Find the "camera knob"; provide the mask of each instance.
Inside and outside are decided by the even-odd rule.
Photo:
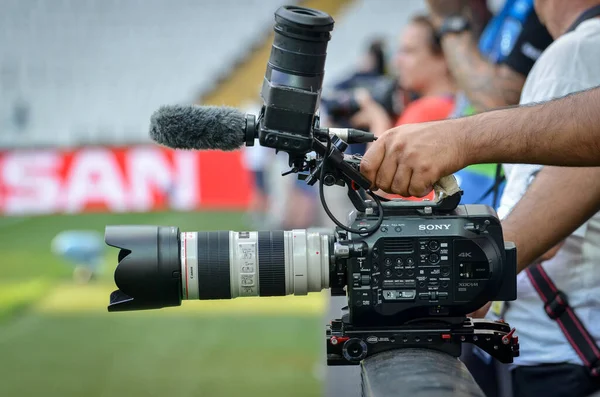
[[[326,174],[323,181],[324,185],[328,186],[332,186],[335,184],[336,180],[335,176],[331,174]]]
[[[367,356],[368,350],[366,343],[360,339],[356,338],[353,338],[348,340],[344,343],[342,351],[344,358],[351,362],[359,362]]]

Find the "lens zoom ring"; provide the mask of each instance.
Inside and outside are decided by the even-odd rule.
[[[285,260],[284,231],[263,231],[258,233],[259,278],[260,292],[260,296],[282,296],[286,294],[285,281]]]
[[[231,299],[230,279],[229,240],[229,232],[225,231],[219,232],[198,232],[198,273],[199,299]]]

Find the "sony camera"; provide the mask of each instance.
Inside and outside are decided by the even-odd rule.
[[[327,325],[325,333],[329,365],[356,364],[369,355],[387,350],[408,347],[425,347],[459,355],[462,342],[475,343],[501,361],[510,362],[518,353],[518,341],[506,323],[471,319],[467,315],[492,300],[514,300],[516,296],[516,251],[513,244],[504,242],[500,223],[493,209],[480,205],[459,205],[460,194],[438,195],[434,201],[385,200],[369,190],[370,182],[360,174],[360,156],[343,154],[346,148],[353,134],[337,131],[337,135],[319,127],[317,111],[325,61],[326,46],[334,19],[320,11],[292,6],[280,8],[275,14],[275,39],[262,90],[264,105],[258,118],[247,117],[246,142],[258,137],[260,144],[289,153],[291,170],[310,185],[319,184],[322,205],[337,226],[334,230],[242,231],[180,231],[176,226],[106,226],[105,243],[120,249],[114,277],[118,289],[111,294],[108,311],[155,309],[180,305],[183,299],[228,299],[253,296],[303,295],[329,288],[333,295],[347,295],[348,301],[347,314]],[[322,189],[335,184],[347,187],[349,197],[356,209],[349,225],[339,222],[328,209]]]

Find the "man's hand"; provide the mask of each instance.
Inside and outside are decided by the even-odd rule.
[[[378,188],[389,193],[393,193],[408,196],[423,197],[431,191],[434,183],[444,176],[449,175],[463,168],[469,163],[467,155],[469,151],[459,120],[451,120],[443,122],[434,122],[403,125],[387,131],[374,142],[364,155],[360,167],[361,173],[372,182],[372,189]]]

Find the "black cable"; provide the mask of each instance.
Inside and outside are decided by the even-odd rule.
[[[479,199],[474,202],[476,203],[480,203],[491,194],[493,193],[493,203],[492,205],[494,209],[496,209],[499,192],[500,187],[505,180],[505,176],[502,172],[502,164],[497,164],[495,178],[493,185],[488,188],[485,193],[483,193]]]
[[[501,184],[505,181],[505,177],[502,172],[503,171],[502,164],[498,162],[496,169],[495,181],[494,185],[493,198],[493,209],[496,210],[498,204],[498,200],[499,192]]]
[[[384,217],[382,204],[378,196],[374,194],[371,190],[366,191],[372,196],[378,207],[378,218],[376,223],[370,228],[363,230],[353,229],[343,224],[332,214],[327,205],[324,194],[325,163],[330,154],[332,142],[329,134],[327,137],[327,148],[321,164],[319,183],[319,191],[321,203],[325,211],[330,218],[337,226],[350,233],[358,234],[362,236],[369,236],[377,231],[381,225]],[[349,185],[348,188],[352,188]]]

